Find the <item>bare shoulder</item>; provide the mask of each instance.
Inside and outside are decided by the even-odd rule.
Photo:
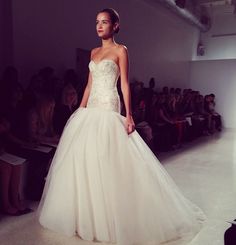
[[[126,46],[121,44],[118,44],[117,48],[117,52],[119,57],[127,57],[128,55],[128,50]]]
[[[91,57],[93,57],[100,49],[100,47],[95,47],[97,48],[93,48],[91,51]]]
[[[117,48],[118,52],[123,53],[127,53],[128,52],[128,48],[124,45],[122,44],[118,44]]]

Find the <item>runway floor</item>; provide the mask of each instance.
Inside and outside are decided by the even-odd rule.
[[[208,218],[206,224],[196,237],[188,245],[224,245],[223,239],[225,230],[231,225],[226,222],[236,218],[236,130],[229,130],[210,136],[205,136],[185,145],[181,149],[167,153],[161,153],[158,158],[162,163],[186,197],[199,206],[204,211]],[[80,240],[76,237],[68,238],[64,236],[44,229],[36,222],[35,213],[31,213],[26,215],[18,217],[0,216],[0,245],[81,245],[104,244],[102,243],[93,243]],[[36,209],[38,203],[31,203],[31,206]]]

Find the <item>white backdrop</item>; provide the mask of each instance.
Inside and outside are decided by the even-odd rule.
[[[230,128],[236,128],[236,59],[234,60],[226,60],[204,61],[197,61],[191,62],[191,73],[190,87],[200,91],[204,94],[213,93],[216,95],[216,100],[217,106],[216,108],[223,117],[224,126]]]
[[[142,0],[129,0],[125,1],[113,0],[85,0],[81,1],[75,0],[63,0],[59,1],[55,0],[46,1],[38,0],[13,1],[14,31],[14,46],[15,64],[19,68],[22,80],[26,83],[30,76],[41,67],[47,65],[55,67],[57,72],[60,74],[67,68],[74,68],[76,59],[76,48],[89,49],[100,45],[95,30],[95,23],[96,13],[100,10],[106,7],[114,7],[120,13],[121,19],[121,30],[117,37],[117,41],[125,44],[129,50],[131,65],[131,80],[135,78],[147,83],[150,77],[155,77],[158,82],[159,87],[164,85],[185,87],[189,79],[189,62],[192,58],[192,54],[195,44],[197,30],[162,7],[158,5],[152,6]]]

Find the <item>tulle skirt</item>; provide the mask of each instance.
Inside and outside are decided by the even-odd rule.
[[[123,245],[146,245],[151,244],[156,245],[180,239],[191,239],[200,229],[205,218],[201,210],[183,196],[171,178],[155,156],[136,131],[128,135],[125,129],[125,118],[116,112],[95,108],[80,108],[72,114],[65,127],[46,180],[44,191],[38,210],[39,220],[42,226],[57,232],[70,236],[77,235],[83,240],[108,242]]]

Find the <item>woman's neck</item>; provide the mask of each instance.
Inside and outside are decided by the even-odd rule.
[[[102,48],[106,48],[105,49],[110,47],[116,45],[116,43],[114,39],[114,37],[113,37],[106,39],[102,39]]]

